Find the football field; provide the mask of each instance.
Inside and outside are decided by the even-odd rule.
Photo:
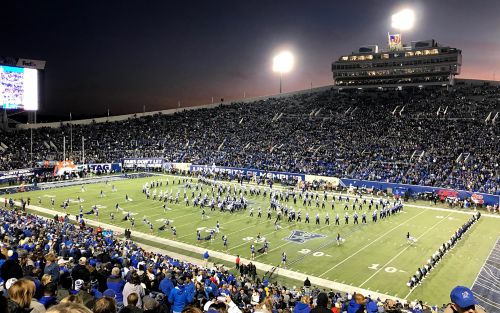
[[[202,220],[202,209],[193,206],[192,194],[212,197],[212,188],[193,179],[189,189],[180,177],[166,176],[153,176],[148,178],[130,179],[86,185],[84,191],[80,185],[21,193],[11,196],[16,199],[31,197],[31,204],[70,214],[73,221],[83,205],[83,212],[89,212],[93,206],[99,207],[99,216],[83,214],[85,219],[91,219],[125,228],[131,228],[133,235],[142,232],[170,239],[174,238],[171,225],[177,229],[175,240],[250,259],[250,245],[255,244],[256,250],[262,247],[264,239],[269,242],[269,254],[257,253],[254,260],[275,266],[280,264],[283,251],[287,253],[287,269],[305,274],[410,300],[420,299],[431,304],[441,304],[449,301],[449,292],[456,284],[471,286],[500,233],[500,219],[484,216],[444,258],[419,286],[412,291],[405,284],[418,267],[422,267],[441,244],[449,239],[456,230],[472,216],[463,212],[441,209],[426,202],[412,202],[404,207],[403,211],[373,223],[367,204],[359,212],[359,224],[353,224],[352,195],[348,210],[344,211],[345,195],[342,201],[335,200],[335,209],[331,208],[332,193],[328,194],[325,208],[320,208],[324,192],[319,192],[319,209],[313,199],[311,206],[303,206],[302,199],[298,197],[295,206],[292,199],[284,204],[302,212],[302,222],[287,222],[287,218],[280,223],[281,228],[275,230],[276,211],[272,210],[272,219],[267,219],[267,209],[270,204],[268,187],[266,195],[250,195],[250,185],[246,186],[248,193],[245,197],[249,203],[247,210],[229,212],[211,211],[209,207],[205,207],[207,218]],[[174,202],[148,199],[142,191],[144,184],[162,179],[162,186],[150,188],[151,195],[156,190],[173,196]],[[214,240],[197,241],[197,229],[206,237],[219,221],[220,231]],[[415,244],[408,244],[406,240],[407,231],[418,240]],[[136,219],[134,228],[123,218],[128,214]],[[367,213],[367,224],[361,224],[361,212]],[[238,191],[241,187],[237,183],[222,182],[230,185]],[[338,246],[336,239],[338,234],[346,240]],[[303,222],[307,211],[310,217],[310,225]],[[345,224],[344,215],[347,211],[350,216],[349,224]],[[171,222],[163,231],[159,230],[167,219]],[[338,212],[341,225],[335,226],[335,216]],[[70,204],[66,210],[61,205],[67,198]],[[315,225],[315,217],[318,212],[320,216],[320,225]],[[223,247],[222,235],[227,236],[227,248]],[[330,217],[330,225],[324,224],[327,211]],[[184,203],[184,191],[189,199],[189,207]],[[145,223],[144,219],[153,223],[153,230]],[[262,207],[262,217],[258,218],[258,207]],[[179,192],[179,203],[175,204],[176,193]],[[254,208],[252,218],[249,208]],[[114,220],[109,214],[114,213]]]

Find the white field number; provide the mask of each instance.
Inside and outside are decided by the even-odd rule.
[[[397,269],[394,267],[387,267],[383,270],[385,270],[385,272],[389,273],[393,273],[397,272]],[[370,268],[368,269],[378,270],[380,264],[373,264],[367,268]]]
[[[322,252],[318,251],[316,253],[315,251],[312,255],[316,257],[320,257],[326,255]],[[309,249],[302,249],[297,252],[304,254],[308,254],[312,251]]]

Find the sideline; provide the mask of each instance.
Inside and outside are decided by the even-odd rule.
[[[473,210],[465,211],[465,209],[451,209],[439,207],[434,207],[426,206],[422,205],[410,204],[412,202],[406,202],[402,201],[405,206],[423,209],[434,210],[444,212],[450,212],[450,211],[461,214],[471,215],[475,214],[476,211]],[[261,189],[265,188],[269,190],[269,186],[264,186],[258,185],[252,182],[248,182],[242,185],[236,182],[221,180],[217,180],[216,182],[224,185],[241,186],[245,187],[250,186]],[[191,178],[198,179],[198,177],[183,176],[177,175],[168,174],[150,173],[154,176],[174,177],[187,178]],[[348,196],[354,199],[356,195],[348,193],[332,192],[327,192],[327,196]],[[481,214],[481,217],[490,217],[500,219],[500,214],[493,214],[489,213],[485,210],[480,210]],[[299,188],[294,187],[291,189],[286,187],[280,186],[274,186],[273,189],[281,190],[287,190],[296,192],[300,192]],[[385,199],[382,197],[376,197],[372,196],[368,195],[363,195],[367,200],[369,196],[375,200]]]
[[[293,271],[276,266],[275,274],[296,280],[303,281],[308,277],[312,284],[324,288],[332,289],[353,294],[354,292],[372,296],[376,298],[397,300],[401,302],[406,302],[406,300],[391,295],[385,294],[332,281],[302,273]],[[235,256],[213,250],[191,245],[181,242],[159,237],[136,231],[136,233],[140,233],[142,238],[149,241],[154,242],[192,252],[199,253],[200,259],[195,262],[196,258],[189,258],[175,253],[171,253],[166,250],[155,248],[164,253],[172,256],[177,255],[181,259],[198,264],[202,262],[201,255],[207,250],[212,257],[232,263],[235,261]],[[88,219],[86,221],[86,225],[98,226],[118,232],[124,232],[123,228],[108,224]],[[246,263],[252,262],[258,269],[265,272],[273,270],[274,266],[243,258],[241,258],[241,262]],[[32,205],[25,207],[28,209],[53,216],[62,212],[60,212]],[[20,206],[20,202],[14,201],[15,205]],[[4,202],[4,198],[0,198],[0,202]]]

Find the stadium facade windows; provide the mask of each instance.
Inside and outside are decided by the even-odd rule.
[[[349,55],[340,57],[338,61],[333,62],[332,67],[333,76],[336,86],[354,88],[363,86],[376,88],[380,86],[403,85],[420,85],[421,83],[441,85],[444,83],[452,85],[454,80],[454,76],[460,74],[460,70],[462,61],[461,50],[450,47],[441,47],[432,40],[432,45],[421,47],[417,45],[412,45],[412,47],[404,47],[403,51],[384,51],[375,53],[371,50],[369,53],[359,52]],[[349,76],[350,80],[341,79]]]

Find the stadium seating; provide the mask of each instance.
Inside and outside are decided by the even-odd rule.
[[[125,121],[73,126],[73,160],[79,162],[81,158],[81,136],[85,137],[85,162],[107,162],[118,161],[124,157],[162,157],[173,162],[185,162],[305,173],[350,178],[443,187],[494,194],[500,194],[499,156],[500,146],[498,126],[484,121],[490,112],[498,112],[499,87],[489,86],[478,87],[462,86],[449,91],[442,89],[426,89],[409,91],[341,92],[330,90],[281,98],[272,98],[249,103],[235,103],[211,109],[191,110],[172,115],[158,115],[134,118]],[[13,133],[0,132],[0,141],[8,146],[0,155],[0,170],[30,167],[30,131],[19,130]],[[34,153],[33,160],[62,159],[63,137],[66,136],[66,151],[69,151],[70,127],[63,124],[61,128],[40,128],[33,131]]]

